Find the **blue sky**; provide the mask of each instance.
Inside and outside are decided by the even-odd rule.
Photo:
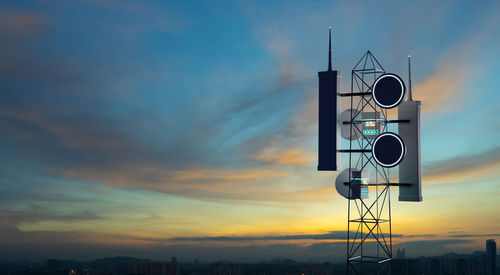
[[[346,229],[346,202],[331,189],[335,173],[316,173],[317,72],[326,69],[328,27],[333,25],[333,66],[342,72],[342,91],[349,91],[350,71],[366,50],[371,50],[387,71],[406,77],[406,56],[411,53],[414,96],[422,101],[422,156],[424,171],[424,202],[417,205],[394,202],[396,246],[407,247],[407,254],[416,256],[448,251],[467,252],[483,248],[484,240],[498,235],[500,150],[499,105],[497,66],[500,56],[497,47],[500,35],[497,2],[423,1],[416,3],[393,1],[362,2],[304,1],[182,1],[176,2],[96,1],[4,1],[0,7],[0,85],[0,146],[2,150],[0,174],[0,222],[2,226],[0,258],[42,259],[63,254],[79,259],[120,254],[156,258],[178,256],[182,259],[203,259],[232,258],[246,262],[280,255],[296,258],[306,253],[313,259],[323,260],[334,249],[343,258],[341,241],[334,233]],[[240,237],[228,240],[210,239],[219,236]],[[326,234],[327,238],[318,240],[309,235]],[[267,238],[262,236],[300,236],[306,237]],[[33,248],[27,255],[21,247]]]

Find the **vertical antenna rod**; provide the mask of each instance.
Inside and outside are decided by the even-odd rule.
[[[411,61],[411,57],[412,56],[408,55],[408,67],[409,83],[409,94],[407,100],[408,101],[413,101],[412,97],[412,93],[411,76],[411,64],[410,66]]]
[[[331,55],[331,27],[329,27],[329,56],[328,71],[332,71]]]

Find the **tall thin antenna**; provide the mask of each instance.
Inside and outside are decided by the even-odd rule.
[[[412,96],[412,92],[411,75],[411,57],[412,56],[408,55],[408,68],[409,84],[409,94],[407,100],[408,101],[413,101]]]
[[[331,53],[331,27],[329,27],[329,56],[328,71],[332,71]]]

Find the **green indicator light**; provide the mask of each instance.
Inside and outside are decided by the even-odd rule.
[[[364,124],[365,127],[374,127],[376,126],[376,122],[374,121],[365,121]]]

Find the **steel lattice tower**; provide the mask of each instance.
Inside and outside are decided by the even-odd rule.
[[[348,159],[349,167],[360,171],[365,185],[368,185],[372,199],[348,199],[347,264],[347,274],[363,274],[367,272],[377,272],[374,274],[391,274],[392,246],[390,186],[399,185],[390,182],[389,168],[385,168],[377,164],[371,153],[373,139],[365,136],[360,126],[367,114],[375,114],[380,113],[380,117],[373,117],[369,120],[376,120],[380,125],[381,133],[388,131],[390,123],[398,123],[398,120],[389,120],[387,109],[382,109],[373,101],[371,90],[376,79],[386,72],[371,52],[367,51],[352,70],[351,79],[351,92],[339,95],[350,100],[351,119],[342,123],[350,125],[350,136],[356,136],[360,138],[349,139],[349,149],[339,150],[344,153],[348,153]],[[350,171],[349,180],[350,192],[353,192],[351,186],[355,179]]]

